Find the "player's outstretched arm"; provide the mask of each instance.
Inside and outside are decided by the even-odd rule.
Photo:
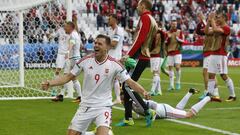
[[[143,95],[145,99],[149,100],[150,98],[150,96],[146,90],[139,84],[130,78],[125,81],[130,88],[139,93]]]
[[[68,82],[73,79],[74,79],[75,76],[71,73],[68,73],[68,74],[61,76],[53,80],[48,80],[44,81],[41,85],[42,85],[42,89],[44,90],[48,90],[49,87],[58,86],[62,85]]]

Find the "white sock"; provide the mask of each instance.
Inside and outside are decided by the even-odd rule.
[[[208,96],[207,96],[199,102],[193,106],[192,105],[192,109],[191,107],[192,112],[196,115],[210,100],[212,99]]]
[[[69,90],[70,88],[70,83],[69,82],[63,85],[65,86],[62,88],[60,93],[61,95],[65,95],[65,92]]]
[[[176,108],[182,110],[184,109],[188,101],[192,95],[193,94],[188,92],[177,105]]]
[[[214,94],[214,91],[216,83],[215,79],[209,79],[208,82],[208,91],[210,94]]]
[[[235,93],[234,86],[233,82],[231,78],[228,78],[225,82],[228,88],[230,96],[235,97],[236,96]]]
[[[114,89],[116,97],[117,100],[121,100],[120,97],[120,87],[119,80],[115,79],[114,82]]]
[[[170,87],[174,88],[174,71],[172,70],[170,71],[169,71],[170,85]]]
[[[73,82],[73,86],[76,91],[76,92],[79,94],[77,95],[81,97],[82,96],[81,91],[81,86],[79,81],[78,80],[74,80]]]
[[[159,78],[158,85],[157,86],[156,93],[160,93],[158,94],[162,95],[161,84],[161,80],[159,76]]]
[[[216,87],[213,92],[213,96],[215,96],[219,97],[219,92],[218,87]]]
[[[157,87],[160,80],[160,78],[158,74],[156,74],[153,76],[152,85],[151,92],[155,92],[156,91],[157,93],[158,89]]]
[[[176,72],[176,83],[179,84],[180,84],[181,74],[181,70],[177,71]]]

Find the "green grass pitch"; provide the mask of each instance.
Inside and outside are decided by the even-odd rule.
[[[34,100],[0,101],[0,135],[65,135],[68,126],[79,105],[72,103],[70,99],[66,99],[61,103],[54,103],[48,100]],[[220,133],[208,130],[180,124],[164,120],[156,120],[150,128],[146,128],[144,118],[135,119],[135,125],[131,127],[115,127],[114,124],[123,119],[124,113],[120,110],[113,109],[113,129],[114,135],[205,135],[219,135]],[[206,126],[209,127],[240,134],[240,102],[238,99],[236,102],[208,103],[195,118],[189,119],[181,119],[181,121],[185,121]],[[171,104],[169,105],[175,106],[185,94],[188,88],[193,87],[197,88],[202,91],[204,90],[202,75],[202,68],[182,68],[182,89],[179,91],[167,92],[168,84],[168,79],[165,75],[161,75],[163,95],[154,97],[152,98],[156,101]],[[229,75],[233,80],[236,88],[235,89],[237,96],[240,97],[240,68],[229,68]],[[150,90],[151,84],[151,74],[148,68],[141,77],[139,83],[143,85],[146,90]],[[224,82],[218,77],[219,87],[221,98],[225,100],[228,96],[228,90],[226,87]],[[186,108],[189,108],[198,101],[199,95],[195,95],[191,98],[189,103]],[[89,130],[94,129],[92,125]],[[29,77],[28,77],[28,79],[34,79]]]

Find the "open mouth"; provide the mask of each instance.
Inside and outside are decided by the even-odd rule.
[[[95,53],[99,52],[100,50],[98,48],[94,48]]]

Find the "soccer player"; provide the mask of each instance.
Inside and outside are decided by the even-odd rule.
[[[160,119],[169,118],[173,119],[186,118],[190,118],[196,116],[199,111],[210,101],[212,100],[210,95],[209,94],[205,97],[199,102],[192,106],[190,110],[189,111],[185,111],[184,109],[190,98],[190,97],[196,93],[200,92],[199,91],[193,88],[190,88],[189,91],[182,99],[177,105],[176,108],[173,107],[168,104],[164,103],[158,103],[154,101],[151,100],[145,101],[149,106],[152,109],[156,111],[156,118],[162,118]],[[138,114],[144,116],[144,114],[142,110],[137,104],[133,103],[133,110]]]
[[[122,51],[124,35],[124,29],[118,25],[117,15],[116,14],[112,14],[109,16],[109,20],[108,23],[110,27],[109,34],[109,35],[111,39],[111,49],[109,51],[109,55],[117,60],[120,60],[122,57]],[[114,84],[114,89],[116,97],[115,101],[112,103],[117,104],[121,103],[120,94],[120,85],[118,79],[115,79]]]
[[[169,71],[170,85],[168,89],[170,91],[175,89],[174,84],[174,72],[173,67],[177,68],[176,69],[176,90],[180,90],[181,88],[180,82],[181,74],[181,67],[182,57],[180,49],[181,49],[181,45],[184,41],[184,36],[182,32],[182,31],[177,29],[177,22],[174,18],[171,22],[171,24],[170,31],[167,32],[168,40],[167,38],[166,48],[168,55],[168,61]]]
[[[55,35],[51,35],[52,37],[53,38],[58,37],[59,42],[57,58],[56,59],[55,79],[56,78],[60,75],[61,70],[64,69],[64,73],[68,72],[66,70],[66,69],[68,62],[69,64],[68,59],[68,47],[67,42],[69,38],[69,35],[65,32],[64,28],[59,26],[59,29],[57,31]],[[69,89],[69,83],[68,83],[64,85],[64,89],[61,90],[61,94],[59,95],[64,95],[65,91],[65,89]],[[57,96],[58,98],[53,99],[53,101],[63,101],[63,98],[61,98],[59,97],[61,96]]]
[[[135,81],[139,81],[138,80],[144,70],[150,63],[151,52],[150,52],[152,48],[151,47],[154,42],[153,41],[154,38],[158,28],[157,24],[155,20],[151,15],[152,3],[150,0],[140,0],[137,7],[138,14],[140,15],[140,18],[136,32],[137,32],[137,35],[133,44],[126,57],[128,57],[128,56],[132,58],[138,59],[137,65],[136,66],[132,72],[131,78]],[[146,120],[147,126],[150,126],[152,122],[152,117],[153,113],[150,111],[148,107],[138,93],[137,93],[131,90],[134,89],[123,83],[122,90],[123,88],[124,95],[125,119],[116,125],[117,126],[130,126],[134,125],[134,122],[132,118],[132,100],[133,100],[140,105],[143,109],[146,115]]]
[[[160,67],[163,61],[165,49],[164,50],[164,45],[165,33],[159,28],[156,35],[154,43],[154,47],[155,49],[150,52],[152,52],[150,60],[151,70],[153,74],[153,77],[151,90],[150,92],[151,96],[162,95],[162,93],[160,81]]]
[[[212,50],[211,50],[213,43],[214,39],[213,34],[205,34],[205,27],[207,24],[202,13],[201,12],[197,14],[199,15],[198,16],[200,21],[198,25],[197,26],[196,33],[199,35],[205,36],[203,46],[204,44],[203,51],[203,76],[205,88],[205,90],[202,96],[199,97],[200,100],[204,98],[208,92],[207,90],[208,80],[208,72],[209,58],[210,54],[211,56]],[[218,91],[218,87],[215,87],[215,89],[213,95],[214,95],[213,99],[215,99],[215,101],[221,102]],[[216,77],[215,80],[217,81]]]
[[[66,74],[70,72],[76,62],[77,61],[81,58],[80,53],[80,44],[81,42],[80,37],[76,30],[75,31],[75,26],[73,22],[67,22],[65,26],[65,31],[69,36],[68,43],[67,41],[68,47],[68,51],[69,49],[68,55],[65,57],[69,58],[69,63],[66,68],[65,71]],[[77,78],[75,78],[71,81],[73,81],[73,86],[76,91],[77,91],[78,95],[77,99],[75,100],[80,101],[81,99],[81,86]],[[57,101],[63,101],[63,99],[64,91],[54,99],[52,100]]]
[[[96,135],[107,135],[110,127],[111,119],[112,94],[112,88],[114,80],[117,76],[121,82],[126,82],[127,85],[132,88],[137,92],[141,93],[146,99],[150,98],[148,94],[141,85],[132,80],[127,72],[120,63],[113,58],[108,55],[108,51],[111,46],[111,41],[109,37],[104,35],[98,35],[96,38],[94,48],[95,53],[91,55],[87,56],[83,58],[75,64],[74,68],[68,74],[55,79],[56,80],[46,81],[42,83],[42,87],[45,91],[51,86],[57,86],[62,85],[77,77],[81,71],[84,73],[83,85],[82,96],[80,106],[72,120],[68,130],[68,135],[84,135],[88,128],[90,124],[94,121],[97,127]]]
[[[228,87],[230,95],[228,99],[225,101],[235,101],[236,97],[234,89],[234,85],[232,79],[227,75],[228,73],[227,60],[227,51],[226,49],[228,45],[228,41],[230,33],[230,28],[227,24],[227,19],[228,19],[227,15],[220,10],[218,10],[216,14],[212,12],[209,16],[207,25],[205,31],[206,34],[213,34],[214,38],[214,40],[212,50],[213,51],[209,58],[208,72],[209,76],[208,83],[208,92],[213,93],[214,93],[216,82],[215,80],[216,74],[220,74],[221,77],[225,82]],[[212,29],[212,30],[209,29],[210,25],[211,23]]]

